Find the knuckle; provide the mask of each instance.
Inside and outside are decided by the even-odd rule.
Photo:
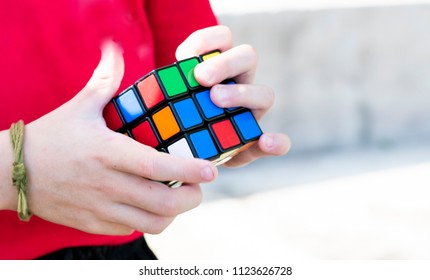
[[[136,159],[133,165],[132,169],[138,176],[150,179],[157,179],[153,176],[157,176],[157,169],[160,169],[162,162],[158,155],[153,153],[153,151],[145,150],[145,146],[139,146],[138,149],[144,149],[138,151],[138,154],[134,155],[133,158]],[[132,153],[134,150],[129,151]]]
[[[102,208],[98,208],[97,212],[95,213],[97,214],[99,219],[102,220],[107,221],[111,221],[113,217],[112,216],[106,209]]]
[[[232,42],[233,40],[233,33],[231,29],[228,26],[224,25],[220,25],[219,28],[221,33],[224,34],[226,42],[227,41],[228,41]]]
[[[189,38],[192,43],[195,50],[199,50],[203,49],[206,44],[206,41],[202,30],[197,30],[190,35]]]
[[[91,160],[92,161],[97,163],[102,166],[111,166],[113,165],[112,158],[108,153],[104,152],[100,152],[99,149],[94,149],[90,151],[89,157]]]
[[[96,206],[94,206],[91,210],[93,214],[97,220],[106,221],[108,221],[112,219],[111,215],[110,214],[106,209],[106,208],[100,205],[102,203],[93,203],[98,205]]]
[[[114,81],[113,81],[112,77],[107,76],[100,73],[96,73],[98,72],[96,71],[88,82],[85,87],[85,90],[87,94],[96,95],[103,95],[105,92],[110,91],[113,86]]]
[[[140,169],[139,173],[149,179],[157,179],[154,177],[156,173],[155,169],[156,169],[153,161],[149,158],[141,158],[141,160],[139,163],[138,168]]]
[[[95,77],[95,83],[94,88],[96,92],[97,92],[109,89],[112,85],[112,79],[108,77]]]

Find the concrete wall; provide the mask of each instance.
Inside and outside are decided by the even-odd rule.
[[[277,100],[274,108],[261,124],[265,131],[281,131],[289,134],[293,141],[292,153],[312,152],[333,149],[343,149],[374,146],[381,147],[397,145],[423,143],[430,140],[430,5],[417,5],[415,6],[381,7],[303,11],[281,11],[274,13],[257,13],[241,15],[219,15],[220,22],[231,27],[236,36],[236,44],[249,43],[255,46],[260,54],[260,63],[256,83],[271,85],[277,93]]]

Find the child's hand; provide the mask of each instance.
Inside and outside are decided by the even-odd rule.
[[[106,43],[103,48],[101,61],[85,88],[71,100],[54,111],[27,125],[25,131],[24,155],[29,181],[28,192],[29,208],[32,213],[46,220],[91,233],[119,235],[129,234],[134,230],[150,233],[159,233],[169,225],[176,215],[191,209],[201,203],[201,191],[198,183],[212,181],[217,173],[216,169],[210,162],[202,160],[177,158],[157,151],[141,144],[124,135],[113,132],[106,127],[102,114],[103,108],[116,92],[123,75],[123,61],[121,52],[114,43]],[[170,189],[166,185],[154,181],[169,181],[178,180],[189,183],[177,189]],[[16,199],[6,207],[16,210]]]
[[[248,45],[233,46],[233,37],[231,32],[226,26],[216,26],[197,31],[190,35],[178,48],[176,52],[177,59],[180,60],[219,49],[222,53],[196,66],[194,74],[197,81],[204,86],[213,86],[211,90],[211,98],[217,106],[226,108],[240,106],[250,108],[257,120],[260,120],[273,104],[275,95],[272,89],[266,86],[252,84],[254,77],[258,60],[258,56],[254,48]],[[259,140],[257,144],[244,151],[225,164],[228,166],[240,166],[251,162],[261,157],[271,155],[280,156],[288,152],[290,145],[290,141],[287,135],[276,133],[264,133]],[[237,83],[236,85],[216,85],[228,78],[234,78]]]

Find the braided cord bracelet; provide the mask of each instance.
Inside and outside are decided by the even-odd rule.
[[[19,219],[23,221],[29,221],[31,214],[28,208],[27,195],[27,178],[26,169],[24,164],[23,153],[24,125],[24,122],[21,120],[16,123],[12,123],[10,130],[10,137],[13,148],[14,158],[12,173],[12,181],[13,185],[17,188],[18,194],[18,204],[17,208]]]

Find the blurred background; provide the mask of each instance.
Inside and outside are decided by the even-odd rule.
[[[212,0],[212,5],[221,23],[230,27],[234,31],[236,44],[248,43],[256,47],[261,57],[255,83],[270,85],[278,93],[274,107],[261,123],[263,130],[284,132],[292,138],[293,145],[289,154],[281,158],[266,158],[240,169],[221,168],[219,178],[215,183],[203,185],[204,201],[201,206],[178,217],[166,231],[156,236],[147,235],[148,241],[160,259],[430,259],[430,32],[430,1],[396,0],[292,0],[286,1]]]

